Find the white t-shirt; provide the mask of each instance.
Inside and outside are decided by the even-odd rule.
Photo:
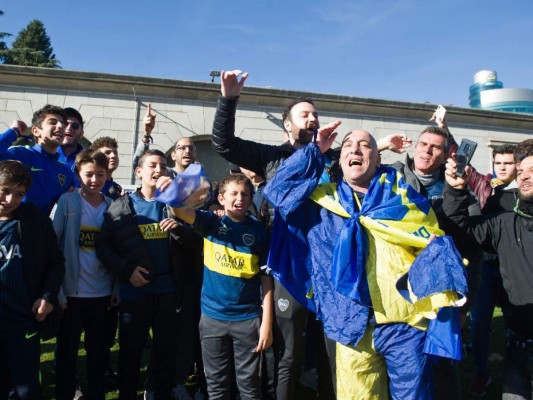
[[[82,212],[80,224],[79,249],[80,275],[79,274],[78,292],[74,297],[90,298],[107,296],[111,294],[112,290],[112,278],[111,273],[108,268],[104,267],[96,255],[95,246],[97,236],[100,232],[104,217],[104,213],[107,208],[107,204],[104,200],[99,206],[94,207],[82,198]]]

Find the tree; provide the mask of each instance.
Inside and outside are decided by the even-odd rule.
[[[4,32],[0,32],[0,51],[6,50],[7,48],[7,46],[4,40],[6,37],[13,36],[9,33]],[[0,12],[0,16],[4,15],[4,13],[1,9]],[[2,59],[2,57],[0,54],[0,59]]]
[[[35,19],[30,22],[27,27],[20,31],[12,44],[12,48],[1,50],[0,55],[4,60],[5,64],[32,66],[55,68],[60,68],[60,62],[56,58],[52,48],[50,39],[46,32],[44,25],[41,21]]]

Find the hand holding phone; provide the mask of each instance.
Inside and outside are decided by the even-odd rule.
[[[435,118],[436,122],[443,121],[444,121],[446,113],[446,108],[439,104],[435,112]]]
[[[476,149],[477,143],[473,141],[467,139],[463,139],[456,154],[455,160],[457,165],[456,176],[461,177],[464,175],[465,169],[468,164],[469,164]]]

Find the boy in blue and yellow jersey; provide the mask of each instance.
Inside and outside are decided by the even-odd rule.
[[[166,162],[164,154],[157,150],[149,150],[143,154],[136,169],[137,177],[141,179],[141,187],[133,194],[120,197],[111,204],[104,217],[104,222],[96,246],[98,258],[116,273],[120,281],[120,297],[119,314],[120,324],[119,341],[120,345],[118,375],[119,399],[136,399],[142,353],[149,330],[152,329],[153,338],[151,350],[155,369],[151,371],[156,398],[169,398],[171,391],[174,377],[176,353],[176,335],[180,305],[174,277],[174,260],[171,256],[170,231],[178,225],[173,218],[167,218],[166,205],[154,200],[157,181],[166,175]]]
[[[57,298],[64,272],[64,259],[57,244],[57,240],[50,219],[41,213],[33,204],[20,204],[31,184],[31,174],[27,167],[16,160],[0,161],[0,242],[1,246],[0,263],[0,399],[7,399],[10,388],[14,390],[17,399],[30,400],[41,400],[39,376],[40,360],[40,338],[48,339],[55,334],[47,329],[54,327],[51,311],[58,311]]]
[[[245,215],[252,201],[253,187],[252,182],[240,173],[225,178],[220,182],[218,200],[224,208],[224,216],[220,218],[212,212],[181,208],[172,208],[173,213],[185,222],[193,225],[193,229],[204,236],[204,275],[201,299],[200,335],[205,374],[210,398],[229,398],[232,368],[231,363],[235,363],[236,379],[241,399],[261,399],[261,379],[260,374],[261,352],[272,344],[273,294],[273,282],[271,277],[263,272],[262,266],[266,265],[268,243],[266,229],[257,221]]]
[[[62,143],[65,135],[65,123],[67,116],[61,107],[47,105],[33,114],[31,131],[23,121],[15,120],[7,131],[0,135],[0,160],[12,159],[20,161],[30,168],[32,176],[32,185],[23,201],[36,205],[42,213],[48,215],[59,196],[65,192],[74,185],[74,175],[68,166],[60,162],[57,150]],[[28,137],[33,135],[37,144],[31,147],[27,146],[15,146],[9,147],[18,137]]]
[[[96,238],[100,232],[104,214],[112,200],[100,193],[106,180],[108,163],[107,158],[103,153],[84,150],[76,156],[75,166],[80,184],[80,189],[63,194],[56,205],[51,216],[58,240],[66,259],[66,270],[59,298],[60,307],[63,311],[57,342],[56,357],[56,400],[73,399],[76,389],[76,368],[78,351],[82,330],[85,330],[85,341],[87,368],[88,398],[104,400],[104,390],[103,385],[104,371],[107,361],[107,346],[105,342],[105,332],[102,328],[107,320],[107,311],[111,304],[113,280],[109,269],[104,267],[96,255],[95,246]]]

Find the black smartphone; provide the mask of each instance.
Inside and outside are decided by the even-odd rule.
[[[461,143],[457,152],[455,160],[457,164],[457,168],[456,175],[462,177],[464,174],[466,166],[469,164],[476,149],[477,143],[473,141],[466,139],[462,139]]]

